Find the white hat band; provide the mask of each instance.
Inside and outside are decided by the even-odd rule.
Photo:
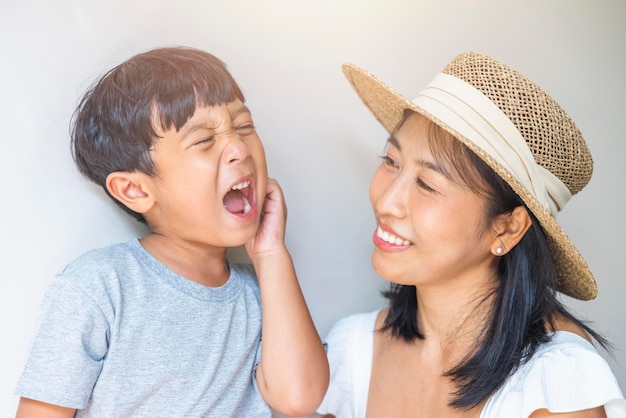
[[[516,178],[540,203],[554,218],[572,196],[566,185],[548,170],[537,164],[526,142],[510,119],[490,100],[481,92],[465,81],[441,72],[413,101],[417,105],[483,150]]]

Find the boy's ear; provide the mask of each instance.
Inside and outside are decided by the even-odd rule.
[[[147,212],[154,204],[154,200],[149,186],[152,179],[144,173],[138,172],[121,172],[113,172],[108,175],[106,181],[106,185],[107,189],[112,196],[133,211],[143,214]]]
[[[530,216],[524,206],[516,206],[511,213],[504,214],[499,216],[495,223],[495,237],[491,252],[495,255],[500,256],[505,254],[517,245],[521,240],[532,224]]]

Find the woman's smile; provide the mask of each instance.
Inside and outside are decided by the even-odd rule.
[[[398,235],[394,232],[383,226],[379,225],[376,230],[373,237],[375,245],[380,249],[384,251],[398,251],[403,250],[411,246],[412,244],[410,241]]]

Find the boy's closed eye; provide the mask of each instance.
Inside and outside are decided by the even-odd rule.
[[[214,142],[218,136],[226,134],[230,134],[235,133],[241,137],[247,136],[252,134],[256,132],[255,126],[251,123],[247,123],[236,127],[224,133],[220,133],[205,137],[194,142],[193,146],[205,145]]]
[[[206,137],[205,137],[196,141],[192,144],[192,146],[196,146],[212,144],[215,140],[216,139],[215,135],[210,136]]]
[[[235,129],[234,129],[237,134],[241,136],[245,136],[250,135],[256,132],[256,128],[254,124],[250,122],[251,123],[245,123],[235,127]]]

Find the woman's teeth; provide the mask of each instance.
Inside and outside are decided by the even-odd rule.
[[[388,243],[395,245],[410,245],[410,241],[406,240],[403,239],[386,231],[384,231],[379,225],[376,232],[378,237],[382,240]]]

